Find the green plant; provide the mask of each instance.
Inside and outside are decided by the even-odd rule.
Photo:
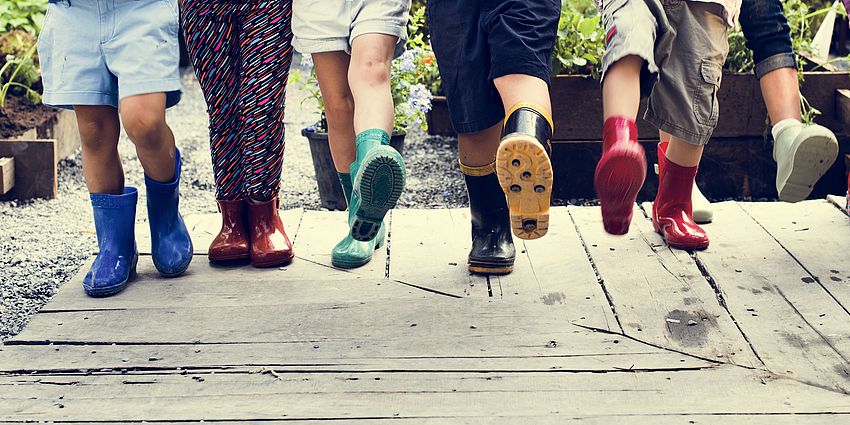
[[[40,80],[40,74],[37,65],[35,64],[34,57],[36,48],[33,45],[28,52],[21,56],[7,55],[5,59],[5,63],[0,70],[0,110],[5,108],[5,102],[10,90],[15,89],[21,90],[26,97],[33,103],[39,103],[41,100],[41,95],[36,91],[31,86]]]
[[[601,18],[596,9],[587,3],[576,1],[566,1],[562,3],[561,15],[558,27],[558,34],[555,49],[555,74],[575,74],[590,75],[597,79],[601,72],[601,60],[604,53],[605,43],[605,36],[601,24]]]
[[[0,33],[11,31],[17,29],[23,30],[37,35],[40,31],[48,6],[46,0],[15,0],[0,2]]]

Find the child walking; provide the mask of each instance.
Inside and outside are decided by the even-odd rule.
[[[209,259],[215,262],[249,259],[254,267],[275,267],[290,263],[294,257],[293,249],[279,214],[279,197],[284,150],[284,98],[292,54],[291,41],[292,0],[266,0],[239,2],[224,0],[180,0],[182,22],[191,59],[206,100],[210,120],[209,133],[218,207],[222,215],[222,227],[209,249]]]
[[[139,159],[144,169],[153,264],[164,277],[178,276],[187,269],[192,259],[193,249],[188,231],[178,210],[181,157],[171,130],[165,120],[165,110],[179,101],[180,95],[177,0],[51,0],[37,47],[42,67],[45,105],[75,110],[81,136],[84,174],[93,209],[99,252],[83,282],[87,295],[98,297],[113,295],[124,289],[135,270],[138,258],[134,232],[136,206],[138,194],[136,188],[125,186],[121,160],[117,149],[121,124],[136,148]]]
[[[504,274],[512,271],[515,259],[515,249],[510,229],[521,239],[535,239],[546,235],[553,177],[550,140],[554,130],[549,93],[551,64],[560,14],[560,0],[429,0],[428,7],[432,46],[436,55],[453,125],[458,134],[459,164],[467,185],[472,219],[472,246],[468,260],[469,271],[485,274]]]
[[[295,35],[295,48],[301,53],[312,57],[325,107],[330,146],[335,166],[349,206],[348,220],[350,231],[332,250],[332,265],[342,268],[357,268],[369,262],[376,248],[384,243],[386,230],[383,223],[386,213],[394,207],[403,190],[406,174],[401,155],[389,146],[394,120],[394,108],[390,85],[391,61],[403,52],[406,38],[410,0],[294,0],[293,30]]]
[[[659,186],[652,213],[652,219],[655,229],[671,247],[686,249],[706,249],[709,244],[708,235],[693,220],[691,199],[695,177],[704,147],[717,123],[718,115],[717,92],[721,82],[722,68],[728,53],[727,27],[734,24],[740,7],[740,0],[691,1],[687,0],[605,0],[597,3],[601,10],[607,36],[603,67],[603,103],[604,107],[603,152],[595,173],[595,184],[601,203],[604,228],[611,234],[622,235],[628,232],[635,200],[646,175],[646,159],[642,148],[637,141],[636,119],[642,88],[650,94],[645,119],[660,129],[662,142],[658,146],[659,166]]]

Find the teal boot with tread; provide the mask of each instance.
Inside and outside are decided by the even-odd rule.
[[[386,232],[385,226],[381,225],[380,229],[376,238],[370,241],[363,242],[353,239],[349,233],[334,247],[331,255],[332,265],[339,268],[350,269],[361,267],[371,261],[375,250],[384,245]],[[350,226],[355,218],[354,212],[354,203],[359,203],[359,199],[353,199],[351,174],[338,173],[339,180],[342,186],[346,200],[349,204],[348,215],[348,222]]]
[[[396,204],[403,190],[406,177],[405,167],[401,154],[390,146],[390,135],[381,129],[369,129],[358,134],[356,140],[356,159],[350,167],[353,186],[352,195],[352,202],[348,207],[353,218],[350,222],[351,236],[354,240],[366,242],[375,239],[381,231],[384,217]]]

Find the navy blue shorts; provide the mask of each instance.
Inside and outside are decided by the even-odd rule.
[[[504,119],[504,108],[500,97],[493,83],[494,79],[505,75],[522,74],[534,76],[550,83],[552,70],[551,58],[556,40],[561,4],[560,0],[428,0],[428,17],[432,44],[437,60],[454,127],[458,133],[474,133],[491,127]]]

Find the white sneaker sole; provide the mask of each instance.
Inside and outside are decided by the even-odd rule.
[[[811,194],[813,187],[835,162],[839,149],[836,139],[830,134],[812,134],[802,140],[793,153],[793,159],[791,159],[791,169],[784,173],[779,169],[777,173],[777,190],[780,200],[787,202],[798,202],[806,199]],[[783,178],[782,174],[788,174]]]

